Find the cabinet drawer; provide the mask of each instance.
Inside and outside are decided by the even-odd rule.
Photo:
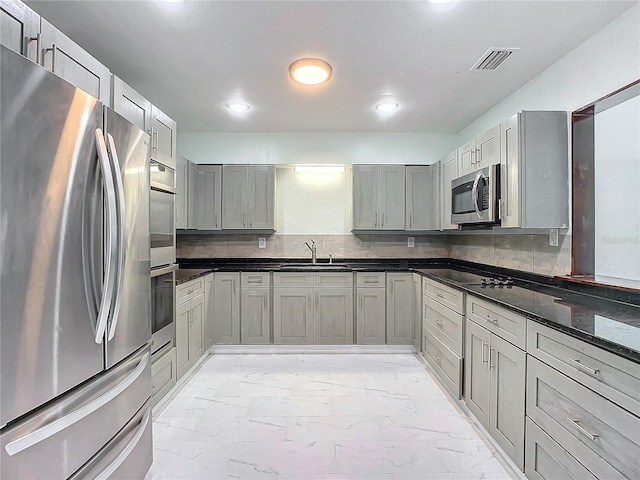
[[[273,281],[275,287],[290,287],[309,286],[313,286],[313,273],[274,273]]]
[[[570,480],[598,480],[589,471],[531,420],[526,418],[526,449],[525,472],[527,478],[534,480],[555,480],[559,479]]]
[[[532,320],[528,320],[527,345],[527,351],[534,356],[621,406],[640,416],[640,365],[625,359],[592,345],[554,330]]]
[[[358,272],[356,275],[357,287],[385,287],[385,272]]]
[[[202,276],[195,279],[176,286],[176,306],[198,295],[204,293],[205,285],[205,276]]]
[[[155,406],[169,391],[176,383],[176,349],[173,347],[159,358],[154,360],[151,368],[152,384],[152,406]]]
[[[270,283],[269,272],[255,273],[251,273],[241,272],[241,283],[242,287],[268,287]]]
[[[599,479],[640,478],[640,419],[617,405],[529,355],[528,360],[526,414]]]
[[[423,308],[423,325],[424,329],[428,330],[437,338],[460,357],[463,357],[463,316],[447,308],[428,297],[424,297]]]
[[[523,350],[526,348],[526,318],[490,302],[482,300],[469,294],[466,303],[466,314],[467,318],[484,327]]]
[[[428,331],[424,331],[424,342],[423,346],[425,359],[427,360],[447,388],[456,398],[460,399],[462,392],[462,359],[459,357],[435,337]]]
[[[314,286],[319,287],[353,287],[353,272],[344,273],[340,273],[328,272],[326,273],[314,273]]]
[[[460,314],[464,314],[464,292],[452,288],[425,277],[423,279],[423,291],[424,295],[453,310]]]

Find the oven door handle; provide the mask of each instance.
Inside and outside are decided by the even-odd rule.
[[[163,183],[151,180],[150,183],[150,188],[154,190],[172,194],[177,194],[177,189],[173,187]]]
[[[151,270],[150,275],[151,279],[152,278],[159,276],[176,271],[180,268],[178,264],[173,264],[168,266]]]
[[[475,178],[472,189],[472,196],[474,200],[474,205],[476,213],[480,219],[481,217],[482,219],[482,214],[481,214],[478,202],[478,198],[477,193],[478,189],[478,185],[481,178],[484,178],[484,173],[483,175],[482,171],[478,171],[478,172]]]

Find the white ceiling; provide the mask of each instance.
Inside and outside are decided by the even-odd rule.
[[[178,122],[180,132],[424,132],[456,133],[599,30],[639,0],[501,1],[460,1],[442,5],[424,1],[191,1],[176,3],[164,1],[55,1],[26,1],[33,8]],[[320,87],[296,87],[288,78],[288,64],[300,57],[322,57],[334,67],[332,82]],[[489,47],[521,47],[495,71],[468,71]],[[392,114],[381,115],[373,106],[387,96],[402,106]],[[245,115],[231,114],[224,105],[234,99],[246,101],[252,107]]]

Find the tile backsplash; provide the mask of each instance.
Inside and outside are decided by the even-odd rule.
[[[352,234],[312,235],[274,234],[267,236],[266,248],[258,249],[258,239],[265,234],[245,234],[241,235],[227,234],[179,234],[177,242],[177,256],[181,258],[310,258],[310,251],[302,244],[312,238],[318,246],[317,253],[319,259],[326,259],[330,255],[337,260],[344,258],[453,258],[531,272],[550,276],[570,273],[571,255],[571,235],[559,235],[559,247],[548,246],[548,235],[459,234],[453,235],[415,235],[415,248],[407,247],[407,234],[378,234],[356,235]]]

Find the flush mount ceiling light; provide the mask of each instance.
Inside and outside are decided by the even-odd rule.
[[[250,106],[248,104],[244,103],[234,102],[235,103],[230,103],[225,106],[231,111],[240,113],[249,110]]]
[[[293,166],[296,173],[342,173],[346,171],[345,165],[307,165],[297,164]]]
[[[318,85],[328,82],[332,76],[332,67],[325,60],[314,58],[304,58],[294,61],[289,67],[289,76],[294,82],[305,85]]]
[[[395,110],[399,107],[399,103],[388,102],[384,102],[376,105],[376,107],[375,107],[378,111],[386,113],[391,112]]]

